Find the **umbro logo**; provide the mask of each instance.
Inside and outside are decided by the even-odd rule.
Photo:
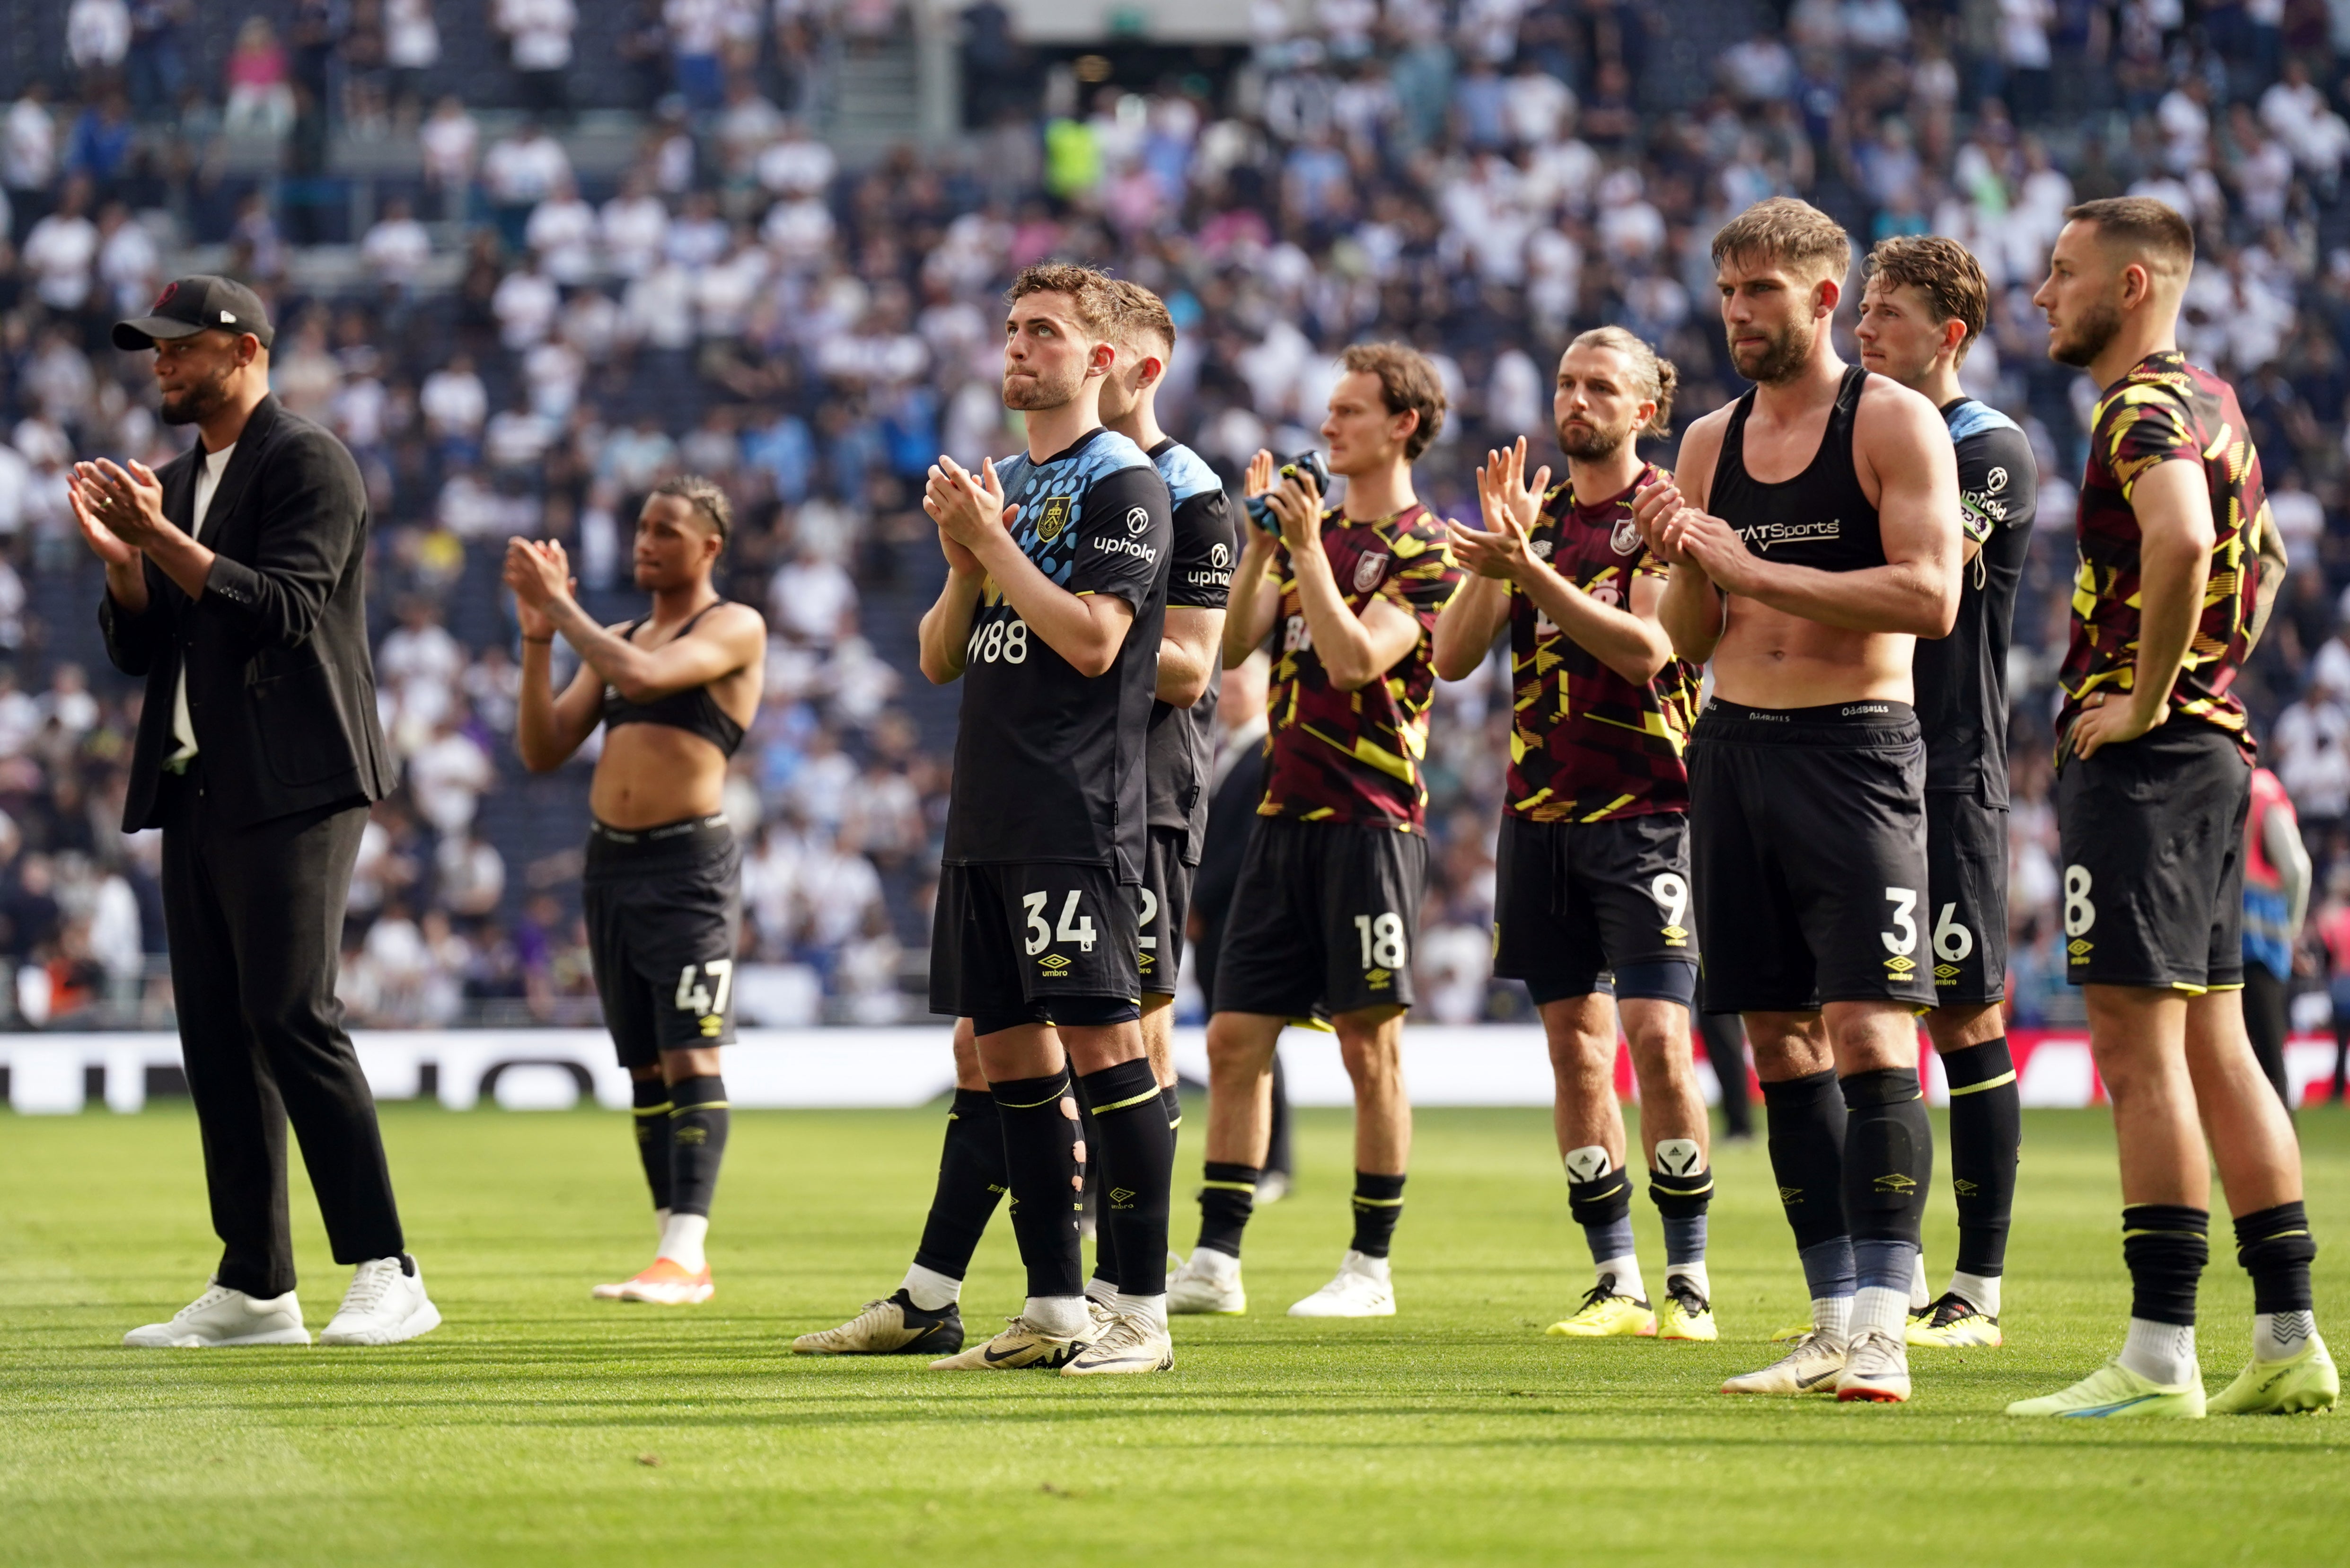
[[[1039,960],[1039,967],[1052,972],[1056,973],[1070,967],[1073,961],[1060,953],[1052,953]]]
[[[1916,1189],[1919,1184],[1914,1179],[1905,1173],[1894,1172],[1876,1177],[1873,1185],[1877,1191],[1889,1193],[1907,1194]]]

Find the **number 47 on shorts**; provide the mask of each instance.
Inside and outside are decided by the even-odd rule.
[[[714,1038],[722,1033],[730,993],[733,961],[721,958],[700,964],[688,963],[682,967],[674,999],[676,1010],[698,1015],[700,1031],[705,1036]],[[705,975],[714,982],[714,990],[702,981]]]

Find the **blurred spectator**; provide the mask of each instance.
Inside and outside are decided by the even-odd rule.
[[[230,132],[282,139],[293,125],[295,103],[286,54],[267,17],[255,14],[240,26],[225,73],[227,93],[223,122]]]
[[[573,0],[494,0],[493,25],[505,41],[509,59],[521,85],[525,106],[535,114],[556,116],[568,112],[569,101],[565,78],[573,58],[573,36],[578,19]]]

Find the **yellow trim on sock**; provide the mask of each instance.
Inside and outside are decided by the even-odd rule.
[[[1240,1191],[1253,1194],[1256,1189],[1255,1184],[1232,1181],[1206,1180],[1201,1183],[1204,1189]]]
[[[1071,1090],[1066,1078],[1061,1086],[1045,1099],[1031,1103],[1020,1104],[998,1101],[999,1108],[1024,1109],[1037,1108],[1055,1102],[1069,1096]]]
[[[729,1108],[729,1102],[723,1100],[712,1102],[706,1102],[672,1108],[669,1113],[672,1117],[703,1110]]]
[[[1161,1099],[1162,1091],[1155,1086],[1144,1093],[1118,1102],[1093,1107],[1093,1113],[1097,1117],[1130,1107],[1149,1100]]]
[[[663,1102],[657,1106],[638,1107],[634,1107],[633,1114],[639,1118],[670,1113],[673,1109],[671,1102]]]
[[[1368,1198],[1357,1194],[1352,1196],[1352,1200],[1356,1205],[1378,1207],[1401,1207],[1405,1200],[1400,1197],[1384,1199]]]
[[[2012,1069],[2007,1072],[1991,1079],[1961,1087],[1952,1087],[1948,1091],[1952,1098],[1984,1091],[2015,1082],[2017,1078],[2017,1073]]]

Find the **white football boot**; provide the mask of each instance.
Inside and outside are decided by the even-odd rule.
[[[1171,1272],[1168,1280],[1168,1310],[1170,1314],[1242,1315],[1246,1313],[1247,1300],[1242,1279],[1240,1259],[1202,1246]]]
[[[1371,1258],[1351,1249],[1345,1254],[1338,1272],[1328,1284],[1288,1308],[1288,1315],[1302,1317],[1366,1317],[1395,1315],[1396,1303],[1388,1258]]]
[[[358,1265],[340,1307],[319,1336],[319,1344],[329,1345],[385,1345],[417,1337],[439,1326],[442,1318],[426,1293],[421,1273],[411,1259],[393,1257],[368,1261]]]
[[[296,1292],[290,1291],[273,1298],[256,1298],[240,1291],[222,1287],[214,1280],[205,1291],[167,1322],[142,1325],[124,1334],[123,1345],[136,1348],[180,1348],[309,1345],[312,1337],[305,1327]]]
[[[1723,1393],[1775,1396],[1837,1393],[1837,1381],[1846,1369],[1846,1346],[1816,1330],[1808,1330],[1794,1339],[1783,1357],[1759,1371],[1731,1377],[1721,1386]]]

